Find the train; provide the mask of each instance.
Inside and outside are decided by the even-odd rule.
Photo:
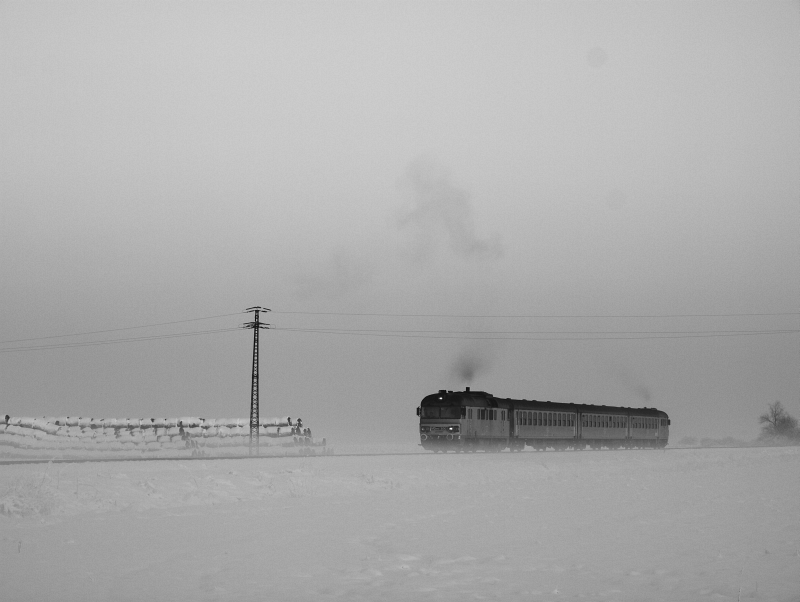
[[[416,411],[419,418],[420,444],[423,448],[434,452],[521,451],[527,446],[540,452],[550,448],[557,450],[609,449],[636,448],[664,448],[668,444],[670,419],[667,413],[653,408],[637,408],[500,398],[484,391],[472,391],[468,387],[463,391],[441,391],[423,398]]]

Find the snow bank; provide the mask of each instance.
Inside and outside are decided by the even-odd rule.
[[[0,424],[0,457],[53,455],[65,451],[92,455],[98,452],[124,452],[128,455],[133,454],[168,452],[183,449],[194,455],[203,455],[206,448],[213,449],[216,455],[222,447],[231,452],[242,453],[241,447],[249,446],[249,420],[236,418],[220,419],[207,419],[196,417],[164,418],[97,418],[77,417],[37,418],[4,416]],[[273,447],[326,447],[326,441],[311,438],[288,417],[262,419],[259,426],[260,446],[266,454],[274,453]]]

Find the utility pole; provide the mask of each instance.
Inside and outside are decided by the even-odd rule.
[[[255,306],[245,310],[245,313],[254,312],[254,321],[243,324],[243,328],[250,328],[254,330],[252,375],[251,396],[250,419],[250,430],[249,453],[252,456],[255,447],[255,454],[259,455],[259,359],[258,355],[259,351],[259,346],[258,341],[260,328],[269,329],[269,324],[259,322],[259,312],[269,312],[270,309]]]

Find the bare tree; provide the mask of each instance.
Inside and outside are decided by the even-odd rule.
[[[765,439],[770,439],[783,438],[796,440],[800,440],[800,429],[798,429],[798,421],[786,411],[779,400],[768,406],[768,411],[763,414],[759,417],[759,421],[762,425],[762,433],[760,438]]]

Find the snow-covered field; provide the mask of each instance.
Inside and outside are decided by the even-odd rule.
[[[800,600],[800,448],[680,449],[653,451],[346,456],[347,451],[418,451],[414,445],[387,448],[338,446],[334,457],[158,461],[0,466],[0,584],[2,600],[469,600]]]

